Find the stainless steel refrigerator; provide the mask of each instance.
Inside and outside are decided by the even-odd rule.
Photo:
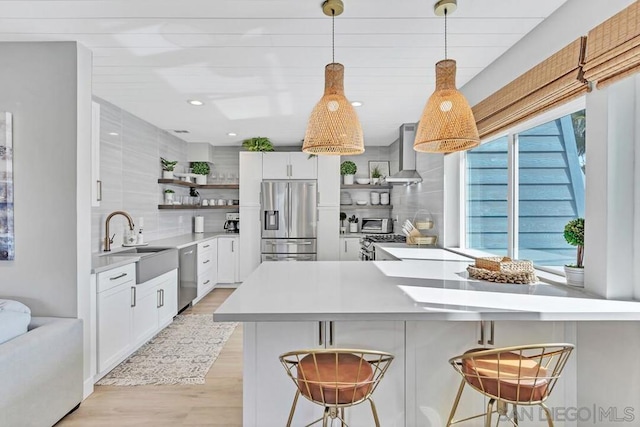
[[[262,261],[289,261],[316,260],[317,222],[317,181],[303,181],[263,181],[261,186],[262,238],[261,247]]]

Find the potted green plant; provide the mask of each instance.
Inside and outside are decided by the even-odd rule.
[[[371,184],[378,184],[382,175],[382,174],[378,166],[374,166],[373,170],[371,172]]]
[[[357,171],[357,167],[355,163],[349,160],[342,162],[340,168],[340,172],[343,177],[343,183],[346,185],[353,185],[354,181],[354,177]]]
[[[164,203],[168,205],[170,205],[174,203],[174,190],[170,189],[165,189],[164,192]]]
[[[210,172],[210,165],[206,162],[192,162],[191,165],[192,172],[197,175],[196,178],[196,184],[201,185],[206,185],[207,181],[207,176]]]
[[[565,225],[564,232],[564,239],[571,245],[577,247],[576,265],[565,265],[564,267],[567,284],[579,287],[584,287],[584,269],[583,265],[584,245],[584,218],[577,218],[570,221]]]
[[[170,161],[166,159],[161,157],[161,161],[163,172],[163,178],[166,179],[173,179],[174,177],[174,169],[178,161]]]
[[[243,148],[247,149],[249,151],[259,152],[270,151],[274,151],[273,146],[268,137],[252,137],[254,138],[245,139],[242,144]]]

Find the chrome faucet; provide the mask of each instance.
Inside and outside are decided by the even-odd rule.
[[[107,216],[105,224],[105,232],[104,247],[104,251],[107,252],[111,250],[110,248],[114,238],[115,234],[109,238],[110,231],[109,230],[109,223],[112,217],[116,215],[121,215],[125,217],[128,221],[130,229],[134,231],[134,224],[133,220],[129,214],[123,211],[115,211]]]

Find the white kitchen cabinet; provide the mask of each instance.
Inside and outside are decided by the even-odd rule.
[[[271,420],[273,425],[285,425],[296,388],[279,361],[279,356],[287,351],[329,347],[373,349],[387,351],[396,356],[387,373],[373,395],[382,426],[405,426],[404,385],[405,380],[404,361],[404,322],[386,321],[362,322],[327,322],[265,322],[255,323],[249,322],[244,324],[245,347],[244,351],[245,359],[243,421],[246,426],[259,427],[264,420]],[[318,405],[310,403],[307,399],[299,398],[292,425],[305,425],[322,416],[322,408]],[[346,409],[347,423],[358,426],[373,425],[373,420],[369,403],[364,403]],[[272,390],[280,390],[280,393],[273,393]]]
[[[224,284],[236,283],[238,280],[238,237],[225,237],[218,237],[218,283],[226,283]]]
[[[422,426],[436,427],[445,426],[462,377],[448,363],[449,359],[473,348],[483,347],[477,343],[478,322],[428,321],[408,321],[406,325],[406,381],[407,397],[406,404],[407,412],[406,426]],[[456,418],[460,419],[483,412],[485,405],[482,395],[470,388],[465,388]],[[481,419],[461,423],[473,427],[479,427],[485,425]]]
[[[262,174],[262,179],[317,179],[317,157],[309,157],[309,154],[298,152],[270,152],[268,153],[263,153]]]
[[[326,335],[329,335],[329,339],[325,340],[327,347],[376,350],[391,353],[395,358],[373,394],[372,398],[376,404],[381,425],[388,426],[405,426],[405,321],[335,321],[327,323]],[[349,425],[373,425],[373,420],[370,406],[366,404],[361,404],[350,408],[345,412],[346,420]]]
[[[360,237],[340,237],[339,250],[339,257],[340,261],[355,261],[360,260],[359,254],[360,254]]]
[[[318,198],[318,207],[329,206],[339,206],[340,198],[340,156],[328,156],[318,156],[317,160]]]
[[[94,379],[98,380],[172,321],[177,312],[177,291],[178,281],[176,269],[141,284],[136,284],[135,263],[97,274],[97,337],[96,341],[97,353],[97,371]]]
[[[261,259],[261,222],[260,213],[261,211],[259,206],[240,206],[240,216],[242,219],[242,230],[239,236],[239,257],[242,261],[239,266],[239,276],[238,281],[242,282],[260,265]]]
[[[97,371],[106,373],[127,355],[130,347],[132,330],[132,323],[131,310],[133,303],[135,284],[135,263],[97,274],[97,340],[96,345],[97,349]]]
[[[162,275],[140,284],[136,285],[134,296],[134,303],[132,309],[132,314],[133,318],[132,325],[133,334],[132,339],[132,345],[137,348],[155,335],[160,330],[169,324],[177,313],[177,270],[173,270]]]
[[[287,351],[324,347],[318,343],[319,331],[318,322],[262,322],[258,323],[243,323],[244,343],[244,368],[243,387],[244,391],[243,426],[260,427],[267,425],[282,426],[286,425],[291,405],[296,391],[296,387],[279,361],[279,356]],[[322,416],[322,408],[301,397],[299,399],[292,425],[297,426],[305,425]]]
[[[260,152],[239,152],[239,190],[240,206],[260,206],[260,198],[261,184],[263,176],[263,154]]]
[[[197,296],[194,302],[194,304],[198,302],[212,290],[214,289],[218,279],[218,243],[217,239],[213,239],[199,243],[197,246]]]
[[[339,246],[340,242],[339,233],[339,206],[333,207],[318,207],[317,243],[317,261],[335,261],[339,260]]]
[[[102,197],[102,184],[100,176],[100,134],[101,112],[99,103],[92,101],[92,117],[91,140],[91,207],[99,207]]]

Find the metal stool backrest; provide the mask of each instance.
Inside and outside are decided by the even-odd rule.
[[[309,400],[320,405],[336,407],[346,407],[354,405],[368,399],[375,390],[395,356],[388,353],[378,351],[355,349],[318,349],[292,351],[281,355],[280,360],[288,375],[296,385],[299,391]]]
[[[571,343],[549,343],[518,346],[492,349],[483,349],[471,350],[463,354],[450,359],[449,362],[471,387],[490,397],[511,403],[532,405],[544,402],[553,390],[574,347]]]

